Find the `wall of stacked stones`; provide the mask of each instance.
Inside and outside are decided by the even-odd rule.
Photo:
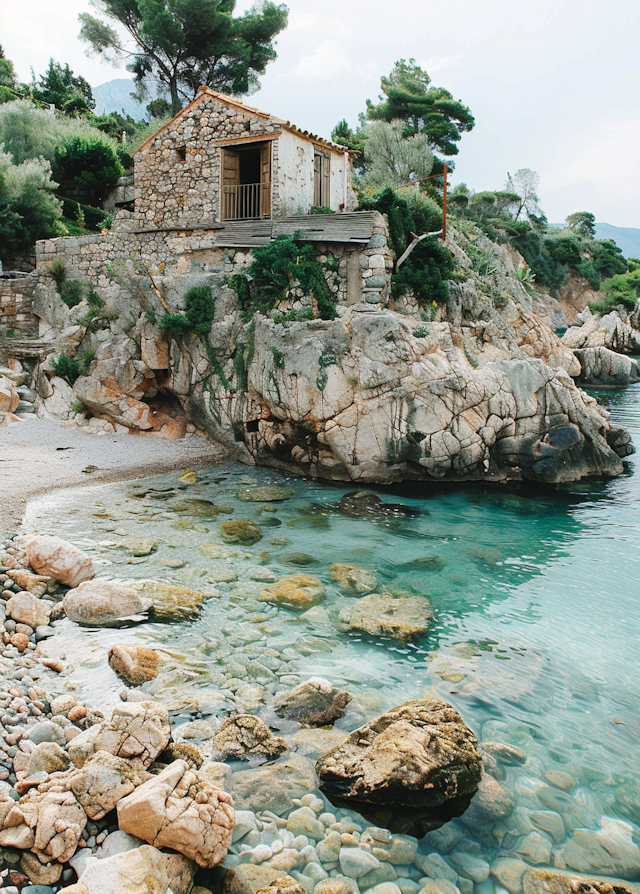
[[[271,135],[281,132],[281,126],[274,121],[226,106],[209,96],[203,95],[199,102],[177,121],[158,134],[135,158],[135,199],[136,217],[150,226],[187,219],[216,219],[219,214],[220,190],[220,140],[239,141],[248,138]],[[277,171],[277,145],[274,144],[272,164]],[[275,206],[279,203],[275,179],[272,198]]]
[[[34,291],[37,280],[34,276],[28,275],[12,277],[7,274],[0,276],[0,336],[17,335],[30,338],[38,336],[38,319],[32,313]]]

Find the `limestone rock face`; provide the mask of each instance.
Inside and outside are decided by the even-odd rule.
[[[275,705],[275,711],[278,716],[296,721],[305,727],[321,727],[330,725],[343,716],[346,707],[353,697],[349,692],[335,688],[330,682],[322,678],[314,677],[302,683],[280,698]]]
[[[432,612],[429,600],[421,596],[396,596],[389,594],[370,594],[344,607],[339,614],[339,622],[346,627],[376,636],[404,641],[412,639],[426,632],[432,617]]]
[[[222,861],[230,844],[235,821],[231,795],[214,786],[196,771],[190,769],[186,761],[178,760],[171,764],[157,776],[149,780],[118,803],[118,822],[121,829],[137,836],[159,848],[168,847],[192,859],[202,867],[214,867]]]
[[[304,611],[324,601],[325,595],[325,587],[318,578],[302,573],[298,573],[293,575],[289,575],[266,587],[257,597],[259,601],[268,602],[298,611]]]
[[[84,627],[103,627],[120,626],[124,622],[143,619],[151,606],[151,600],[141,596],[137,591],[119,584],[102,581],[86,581],[68,592],[63,599],[63,607],[68,618]]]
[[[640,335],[632,326],[628,320],[623,320],[618,312],[614,311],[601,317],[592,314],[587,307],[578,317],[582,325],[569,327],[562,338],[563,344],[574,349],[603,347],[618,353],[640,353]]]
[[[19,623],[25,624],[34,629],[38,626],[43,625],[48,625],[51,612],[51,604],[36,598],[31,592],[21,591],[10,598],[6,605],[8,615],[14,620]]]
[[[246,714],[230,718],[224,722],[220,730],[211,741],[212,759],[218,761],[241,760],[247,760],[253,757],[263,757],[269,760],[274,760],[287,750],[288,746],[284,739],[273,735],[264,722],[254,715]]]
[[[133,685],[138,686],[157,677],[160,661],[157,653],[141,645],[125,644],[113,646],[110,650],[108,659],[110,666],[115,671]]]
[[[414,700],[394,709],[354,731],[344,742],[319,759],[316,766],[321,789],[336,806],[348,806],[359,811],[369,820],[396,831],[422,836],[426,832],[463,813],[477,790],[482,771],[482,763],[475,737],[452,706],[436,700]]]
[[[82,582],[90,580],[95,574],[90,557],[81,550],[64,540],[56,536],[46,535],[35,535],[27,539],[26,546],[30,565],[38,574],[53,578],[63,585],[70,587],[76,587]]]
[[[578,375],[578,362],[549,330],[558,358],[539,359],[536,344],[520,347],[514,332],[504,347],[482,354],[470,364],[466,339],[454,323],[431,323],[425,337],[414,336],[415,320],[387,310],[371,314],[350,310],[337,320],[293,325],[285,330],[267,319],[258,319],[255,330],[255,354],[249,372],[249,408],[254,406],[254,426],[245,425],[245,443],[257,462],[336,480],[387,483],[402,480],[530,480],[555,483],[594,474],[617,475],[623,468],[619,458],[607,441],[608,413],[577,388],[562,364]],[[284,369],[273,369],[271,346],[275,345],[288,358]],[[335,363],[321,368],[320,359],[329,344]],[[523,344],[531,330],[531,325],[522,335]],[[495,336],[486,331],[489,347]],[[493,328],[507,327],[504,319]]]
[[[68,745],[68,754],[75,766],[82,767],[100,750],[119,757],[129,759],[133,767],[147,767],[168,745],[170,738],[169,716],[165,706],[149,701],[126,703],[114,709],[111,720],[93,726],[76,736]]]
[[[344,594],[350,596],[360,596],[372,592],[379,585],[376,576],[371,572],[358,567],[340,563],[337,563],[331,566],[332,578]]]
[[[576,349],[575,354],[581,364],[582,370],[580,377],[580,382],[585,385],[596,386],[600,385],[620,387],[625,387],[640,379],[640,366],[634,358],[612,351],[605,347],[587,347]]]

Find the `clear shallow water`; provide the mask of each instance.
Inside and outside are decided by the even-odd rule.
[[[45,649],[73,661],[80,696],[99,708],[117,703],[124,685],[107,666],[109,645],[136,640],[164,650],[164,666],[157,680],[143,687],[146,694],[170,705],[178,734],[203,735],[202,720],[210,731],[225,717],[246,710],[266,712],[275,695],[312,675],[323,676],[358,696],[337,727],[348,730],[406,700],[434,693],[455,705],[482,742],[501,742],[521,747],[527,763],[502,768],[502,783],[516,800],[516,810],[489,835],[456,823],[485,861],[516,855],[524,835],[548,821],[541,812],[558,811],[564,832],[553,839],[554,854],[543,862],[580,869],[582,857],[564,853],[575,829],[609,830],[609,858],[600,855],[596,838],[586,841],[593,871],[632,879],[640,876],[640,850],[635,864],[640,818],[640,476],[627,475],[608,483],[588,482],[559,491],[511,491],[482,488],[378,491],[384,500],[415,510],[416,516],[379,521],[348,519],[328,508],[352,488],[337,488],[245,466],[229,465],[198,472],[197,484],[180,484],[177,474],[57,494],[31,506],[24,527],[61,535],[88,550],[103,578],[122,580],[157,578],[207,593],[199,620],[177,624],[149,623],[124,630],[81,630],[68,621],[60,622],[65,634],[47,642]],[[337,632],[330,619],[348,600],[335,588],[329,568],[337,561],[367,567],[379,577],[381,593],[393,588],[430,596],[435,618],[426,637],[410,646]],[[327,599],[312,621],[255,600],[270,572],[277,577],[299,571],[317,576],[327,585]],[[640,446],[640,386],[605,394],[616,423],[626,425]],[[248,518],[263,526],[264,538],[253,547],[228,547],[221,542],[220,521]],[[285,484],[295,495],[284,503],[239,502],[236,494],[249,484]],[[175,510],[185,498],[205,499],[234,509],[213,521]],[[155,541],[157,552],[136,559],[124,545],[140,539]],[[544,775],[555,770],[569,775],[570,794],[552,785]],[[303,567],[290,562],[300,552],[316,561]],[[492,894],[494,878],[477,886],[479,894]],[[313,759],[325,749],[320,740],[307,752]],[[437,559],[424,571],[423,559]]]

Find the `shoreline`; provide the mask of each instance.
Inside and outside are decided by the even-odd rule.
[[[0,434],[0,480],[4,497],[0,503],[0,538],[4,539],[15,534],[21,525],[28,502],[62,488],[87,486],[137,478],[180,469],[209,467],[228,460],[228,454],[223,448],[196,435],[188,435],[183,439],[175,441],[131,436],[127,434],[103,435],[89,434],[73,424],[65,424],[49,419],[34,419],[4,427]],[[96,471],[84,471],[93,466]]]

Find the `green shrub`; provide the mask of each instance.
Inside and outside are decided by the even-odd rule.
[[[310,210],[310,214],[334,214],[335,212],[328,206],[312,206]]]
[[[413,336],[417,338],[424,338],[428,337],[429,333],[429,329],[426,325],[422,327],[418,327],[413,330]]]
[[[567,271],[565,267],[557,261],[553,257],[540,233],[530,227],[525,233],[513,239],[513,243],[525,260],[527,264],[536,275],[536,281],[540,284],[548,286],[552,291],[557,291],[562,285],[566,277]]]
[[[84,298],[84,287],[82,282],[76,279],[64,279],[58,286],[58,292],[63,302],[71,309],[81,303]]]
[[[287,291],[297,281],[306,295],[313,296],[317,303],[321,319],[334,319],[336,312],[336,299],[327,284],[322,266],[318,260],[313,246],[301,243],[296,233],[293,237],[281,235],[267,245],[253,250],[254,259],[247,269],[247,274],[237,274],[229,279],[230,284],[237,292],[245,307],[246,315],[250,317],[256,312],[268,314],[278,302],[284,299]]]
[[[54,176],[63,191],[78,193],[89,201],[103,200],[124,172],[113,148],[102,140],[89,137],[73,137],[61,145],[56,146],[53,164]]]
[[[582,259],[576,267],[577,272],[587,280],[593,289],[598,289],[601,282],[601,277],[591,260]]]
[[[77,359],[61,353],[52,363],[52,368],[56,376],[66,379],[72,386],[81,375],[80,366]]]
[[[59,287],[66,278],[66,271],[64,257],[56,257],[49,266],[49,272],[57,287]]]
[[[622,274],[626,272],[628,268],[626,260],[625,260],[619,247],[612,240],[600,240],[595,242],[593,249],[593,262],[594,266],[604,280],[617,274]]]
[[[184,313],[167,313],[160,319],[159,327],[177,335],[191,332],[204,337],[208,336],[212,325],[215,313],[215,305],[210,286],[202,285],[190,289],[185,295],[184,301],[185,307]]]
[[[274,367],[277,369],[284,369],[284,356],[280,350],[277,347],[273,346],[271,348],[274,360]]]
[[[42,159],[31,159],[19,165],[13,164],[11,156],[2,151],[0,145],[0,256],[6,264],[16,255],[32,251],[35,241],[58,235],[61,219],[61,207],[53,193],[55,186],[51,179],[50,165]]]
[[[285,314],[278,312],[274,313],[272,319],[276,324],[280,324],[298,322],[304,322],[313,319],[313,311],[310,307],[309,309],[302,311],[293,310]]]
[[[601,290],[605,297],[605,301],[610,310],[621,304],[628,310],[633,310],[640,296],[640,269],[629,273],[617,274],[603,282],[601,286]]]
[[[582,255],[580,242],[576,238],[572,237],[561,236],[545,238],[544,243],[554,260],[558,263],[567,266],[576,267],[582,260]]]

